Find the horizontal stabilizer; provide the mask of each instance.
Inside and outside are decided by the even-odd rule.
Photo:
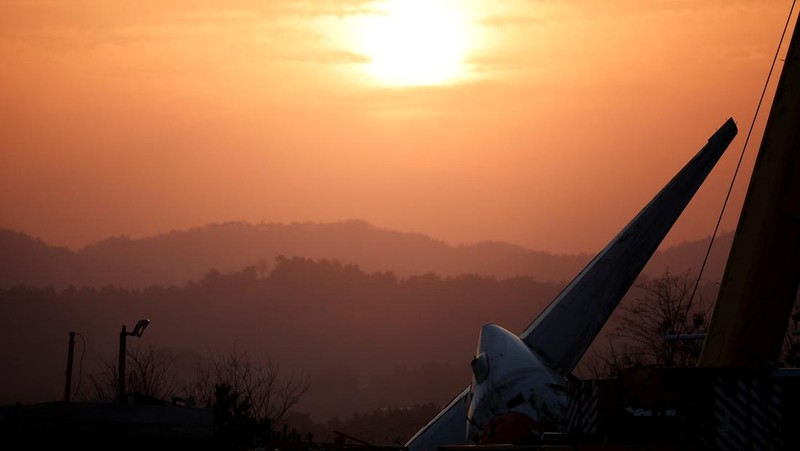
[[[469,404],[470,385],[468,386],[458,395],[436,416],[413,436],[405,445],[410,451],[437,451],[440,445],[462,445],[466,443],[466,421]]]

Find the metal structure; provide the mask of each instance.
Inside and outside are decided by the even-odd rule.
[[[699,363],[703,367],[755,367],[774,364],[779,356],[800,280],[800,28],[796,23],[755,164],[711,321],[705,339]]]
[[[125,381],[126,345],[127,336],[141,337],[144,330],[149,324],[150,320],[148,319],[142,319],[137,322],[132,332],[127,332],[125,325],[122,325],[121,331],[119,337],[118,377],[118,397],[124,397],[126,389],[125,386]]]

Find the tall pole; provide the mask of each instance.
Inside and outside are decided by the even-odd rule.
[[[119,344],[119,352],[118,375],[118,394],[121,399],[124,395],[125,391],[125,370],[126,348],[126,339],[127,333],[125,324],[123,325],[120,333]]]
[[[66,373],[66,380],[64,394],[64,401],[69,403],[70,399],[71,386],[72,374],[73,363],[74,347],[74,342],[75,332],[70,332],[69,334],[68,357]]]

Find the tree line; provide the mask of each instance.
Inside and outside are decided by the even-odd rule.
[[[77,330],[88,339],[84,395],[102,399],[114,399],[116,336],[120,325],[144,315],[154,320],[146,335],[130,348],[128,386],[155,398],[167,397],[176,392],[201,404],[217,403],[236,426],[243,415],[262,426],[290,419],[323,435],[367,422],[373,426],[359,426],[362,436],[401,440],[427,421],[422,413],[406,431],[388,431],[377,426],[390,411],[396,416],[424,412],[425,406],[444,404],[469,381],[469,363],[481,325],[490,321],[521,332],[562,288],[564,284],[540,282],[531,277],[499,278],[466,274],[447,278],[433,273],[401,278],[390,272],[367,273],[358,267],[331,260],[278,257],[270,268],[265,264],[226,274],[210,269],[202,279],[179,286],[151,286],[142,288],[98,287],[39,288],[20,286],[0,290],[0,340],[16,344],[0,349],[0,360],[18,370],[0,373],[0,404],[21,401],[30,390],[51,387],[45,395],[55,399],[63,385],[63,338],[67,330]],[[658,277],[640,276],[581,365],[585,374],[608,375],[627,367],[649,365],[691,365],[699,351],[699,342],[664,342],[664,334],[704,331],[716,285],[702,283],[694,293],[694,273],[667,273]],[[253,388],[266,386],[287,394],[282,401],[268,390],[270,403]],[[287,370],[288,379],[278,384],[278,369]],[[283,384],[294,381],[294,389]]]

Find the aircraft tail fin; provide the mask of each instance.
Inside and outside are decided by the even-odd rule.
[[[530,324],[520,336],[535,352],[555,370],[564,377],[572,371],[634,281],[737,133],[737,127],[731,117],[712,135],[705,146],[686,165],[567,286],[535,320]]]
[[[709,140],[703,148],[578,275],[531,324],[520,336],[542,359],[563,376],[570,373],[672,226],[737,133],[736,124],[730,118]],[[466,419],[470,396],[469,385],[434,418],[414,435],[405,445],[411,451],[436,451],[440,445],[457,445],[466,443]]]

